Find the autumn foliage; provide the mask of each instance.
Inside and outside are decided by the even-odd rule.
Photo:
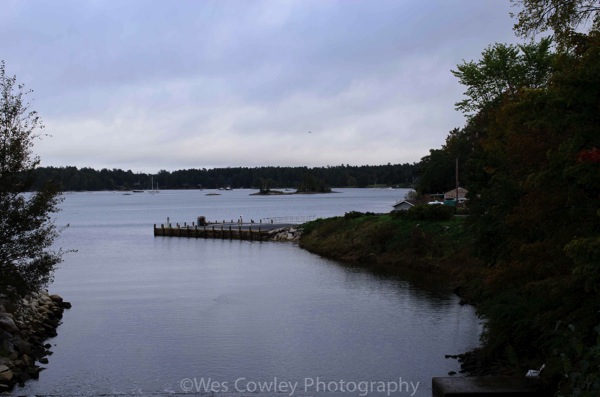
[[[487,265],[480,277],[470,279],[471,293],[477,297],[479,311],[488,320],[483,340],[483,352],[489,359],[501,362],[516,374],[522,375],[530,368],[538,368],[545,364],[543,379],[548,388],[561,395],[600,395],[600,32],[593,23],[587,33],[575,32],[570,28],[585,15],[596,21],[600,6],[590,1],[527,0],[516,2],[527,7],[520,15],[520,32],[531,32],[536,18],[543,15],[566,19],[561,29],[555,30],[554,45],[549,38],[519,46],[496,44],[485,49],[479,62],[463,62],[453,73],[466,88],[466,99],[457,103],[457,108],[468,114],[467,126],[451,133],[445,145],[435,157],[425,157],[423,175],[434,181],[432,160],[452,157],[452,148],[461,147],[462,184],[469,190],[469,227],[474,236],[473,253]],[[553,10],[567,3],[570,10]],[[573,15],[581,10],[587,14]]]

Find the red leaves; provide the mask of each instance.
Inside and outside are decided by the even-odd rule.
[[[600,163],[600,151],[597,147],[593,147],[595,148],[580,151],[577,157],[578,162],[599,163]]]

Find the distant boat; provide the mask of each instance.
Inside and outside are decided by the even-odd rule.
[[[154,189],[153,178],[152,176],[151,183],[151,189],[150,187],[149,193],[154,194],[159,193],[159,189],[158,182],[157,183],[155,191]]]
[[[133,193],[142,193],[145,191],[143,190],[132,190]]]

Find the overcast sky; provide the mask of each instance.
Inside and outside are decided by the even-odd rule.
[[[453,108],[464,91],[450,71],[464,60],[477,60],[486,46],[495,42],[518,43],[512,31],[511,6],[509,0],[424,0],[314,1],[86,0],[3,0],[0,15],[0,58],[6,62],[7,73],[32,90],[32,108],[40,113],[50,137],[36,143],[34,152],[42,158],[42,165],[129,169],[141,172],[190,168],[277,166],[377,165],[419,161],[432,148],[439,148],[450,130],[464,125],[464,116]]]

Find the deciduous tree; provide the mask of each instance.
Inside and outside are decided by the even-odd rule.
[[[61,260],[63,252],[52,248],[53,243],[58,235],[58,231],[50,215],[58,210],[57,206],[61,199],[56,189],[49,183],[35,193],[28,193],[33,181],[31,173],[41,161],[32,152],[34,141],[40,137],[43,125],[36,111],[30,110],[30,105],[26,101],[26,96],[31,91],[25,91],[24,86],[16,82],[16,77],[7,75],[4,62],[0,64],[0,294],[9,299],[15,299],[36,291],[47,285],[51,280],[54,268]]]

